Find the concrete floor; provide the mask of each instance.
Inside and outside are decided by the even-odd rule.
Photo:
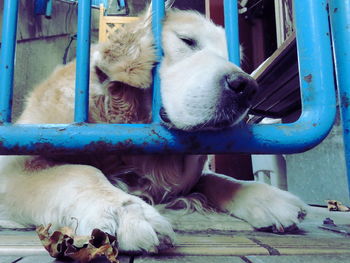
[[[175,247],[164,251],[157,255],[144,255],[140,256],[120,255],[118,259],[121,263],[134,262],[138,263],[165,262],[171,263],[180,262],[203,263],[207,262],[258,263],[273,263],[281,262],[292,263],[304,262],[317,263],[350,262],[350,213],[327,212],[323,209],[315,209],[300,226],[300,231],[292,234],[280,235],[254,231],[249,225],[242,221],[225,215],[212,215],[184,214],[180,212],[171,212],[173,224],[177,234]],[[0,229],[0,263],[30,263],[57,263],[61,262],[50,257],[42,246],[34,231]],[[337,226],[323,225],[324,217],[331,217]],[[100,263],[108,262],[103,258],[99,258],[91,262]]]

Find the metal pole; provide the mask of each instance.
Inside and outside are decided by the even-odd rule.
[[[13,89],[14,61],[15,57],[16,35],[18,11],[18,0],[5,0],[4,5],[3,17],[2,32],[2,40],[0,58],[0,123],[7,123],[11,122],[12,97]]]
[[[229,60],[230,61],[238,66],[240,66],[240,53],[239,34],[238,11],[238,5],[237,0],[224,0],[224,19],[228,50]]]
[[[89,87],[90,65],[90,34],[91,12],[91,0],[78,0],[78,17],[77,40],[77,48],[76,71],[76,79],[75,102],[75,109],[74,122],[86,122],[88,118]]]
[[[306,126],[310,114],[314,113],[315,117],[319,119],[316,131],[321,131],[325,127],[330,130],[334,123],[336,111],[336,97],[334,85],[333,66],[333,61],[329,28],[327,5],[327,0],[305,0],[303,1],[294,1],[296,33],[298,57],[299,75],[302,98],[302,114],[298,122],[303,119]],[[318,96],[321,94],[326,96]]]
[[[341,115],[343,127],[343,136],[348,182],[349,194],[350,192],[350,46],[350,0],[329,0],[329,11],[332,34],[333,48],[335,60],[336,78],[338,89],[341,108]]]
[[[159,122],[160,120],[159,112],[161,107],[161,100],[160,87],[161,83],[159,73],[159,64],[161,59],[163,55],[162,44],[162,25],[163,19],[165,15],[165,5],[164,0],[152,0],[152,29],[155,43],[157,60],[158,62],[153,72],[153,90],[152,113],[152,118],[153,122]]]

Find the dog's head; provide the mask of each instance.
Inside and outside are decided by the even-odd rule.
[[[164,56],[160,66],[161,91],[163,107],[160,114],[165,124],[170,127],[185,130],[215,129],[233,126],[245,117],[251,105],[252,98],[257,89],[257,84],[252,78],[238,67],[228,61],[226,41],[224,29],[214,24],[203,16],[193,11],[184,11],[168,8],[162,32]],[[138,22],[126,26],[112,35],[110,41],[102,45],[97,54],[93,56],[95,70],[101,81],[120,82],[127,84],[127,86],[145,89],[151,85],[151,70],[156,59],[154,54],[153,39],[151,28],[151,8]]]
[[[210,21],[198,13],[191,11],[169,10],[167,14],[163,30],[163,42],[164,56],[161,66],[161,89],[163,108],[161,114],[164,121],[176,128],[186,130],[213,129],[231,126],[242,120],[250,108],[252,99],[257,90],[257,85],[255,81],[238,67],[228,61],[227,47],[225,33],[223,28],[215,25]]]

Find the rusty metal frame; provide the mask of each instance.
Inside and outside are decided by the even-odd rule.
[[[13,63],[13,58],[7,55],[10,51],[14,52],[15,41],[12,37],[15,33],[16,21],[18,5],[18,0],[5,0],[2,45],[0,59],[0,99],[6,101],[0,103],[0,120],[2,124],[0,128],[0,154],[34,154],[72,152],[89,152],[93,151],[108,152],[143,153],[225,153],[238,152],[261,153],[291,153],[304,151],[315,146],[327,135],[333,124],[335,116],[336,106],[333,71],[333,65],[327,7],[327,1],[311,0],[295,1],[296,27],[301,89],[302,93],[302,113],[300,119],[294,123],[288,124],[262,125],[243,125],[220,131],[186,132],[171,130],[163,127],[157,116],[151,124],[90,124],[83,122],[68,124],[21,125],[11,124],[8,112],[11,104]],[[156,42],[161,36],[161,23],[164,13],[164,0],[153,0],[155,32]],[[160,106],[159,92],[160,82],[159,77],[156,71],[154,88],[155,96],[153,113],[157,113]],[[237,0],[226,0],[225,16],[233,15],[231,10],[237,10]],[[86,4],[85,9],[80,8],[78,20],[83,20],[90,11]],[[85,66],[78,61],[77,66],[79,72]],[[84,38],[86,32],[79,35]]]

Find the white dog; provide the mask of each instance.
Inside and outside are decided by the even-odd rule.
[[[143,156],[127,155],[102,156],[98,154],[80,157],[52,156],[8,156],[1,159],[0,185],[1,217],[26,226],[52,223],[54,228],[77,225],[77,234],[89,234],[94,227],[117,235],[120,249],[154,251],[159,247],[172,242],[173,232],[171,225],[151,204],[167,203],[171,206],[180,206],[213,210],[230,214],[245,220],[256,228],[274,227],[278,232],[298,223],[306,205],[292,194],[261,183],[238,181],[226,176],[204,169],[207,157],[203,155],[147,155]],[[257,88],[255,81],[227,59],[226,43],[224,30],[194,11],[174,10],[168,7],[163,32],[164,57],[161,65],[162,99],[164,108],[160,111],[162,118],[168,127],[190,131],[204,129],[216,129],[231,126],[242,120],[250,107],[251,100]],[[90,103],[89,121],[97,123],[146,123],[150,121],[152,69],[156,61],[150,24],[152,14],[148,11],[138,22],[127,25],[112,35],[107,43],[97,45],[92,50],[91,63]],[[49,78],[33,90],[27,100],[25,110],[16,122],[21,124],[36,123],[70,123],[73,119],[75,71],[75,61],[67,65],[59,67]]]

